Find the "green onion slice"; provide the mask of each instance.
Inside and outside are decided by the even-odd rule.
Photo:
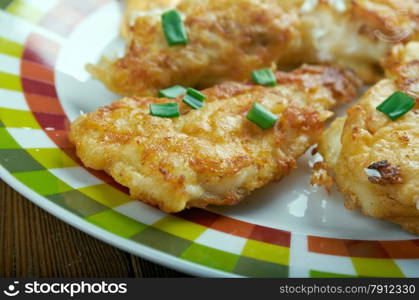
[[[254,103],[251,110],[248,112],[247,117],[248,120],[254,123],[264,130],[268,129],[273,127],[278,120],[280,118],[265,108],[261,105],[257,103]]]
[[[377,107],[376,109],[381,112],[387,115],[393,121],[401,117],[411,110],[415,106],[416,102],[414,98],[402,92],[398,91],[394,93]]]
[[[206,98],[207,97],[198,91],[192,88],[188,88],[185,96],[182,101],[194,109],[198,109],[203,107],[204,105],[204,101]]]
[[[253,81],[257,84],[265,86],[276,86],[277,83],[275,75],[270,69],[260,69],[260,70],[253,71],[251,76],[252,76]]]
[[[187,95],[191,96],[201,101],[204,101],[206,98],[206,96],[197,90],[196,90],[192,88],[188,88],[187,91]]]
[[[165,118],[172,118],[179,117],[180,115],[179,107],[178,103],[164,103],[160,104],[150,104],[149,109],[150,107],[150,114],[153,116]]]
[[[164,34],[168,43],[170,46],[179,45],[186,45],[188,42],[188,38],[180,13],[176,10],[171,10],[162,14],[162,23]]]
[[[174,86],[166,89],[164,89],[159,91],[158,96],[161,97],[167,98],[174,99],[180,96],[181,95],[186,93],[186,89],[184,87],[177,85]]]

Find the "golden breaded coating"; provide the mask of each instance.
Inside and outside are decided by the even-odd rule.
[[[348,110],[347,117],[337,119],[321,138],[319,149],[324,158],[327,168],[334,177],[339,189],[345,196],[345,206],[350,209],[360,208],[365,215],[387,220],[400,224],[404,229],[419,235],[419,50],[419,42],[412,42],[405,46],[399,45],[393,51],[392,56],[387,59],[385,63],[390,79],[382,80],[368,91],[362,98],[358,104]],[[375,108],[396,91],[401,91],[411,95],[416,98],[416,106],[405,115],[393,122],[384,114]]]
[[[120,184],[129,187],[132,197],[157,206],[167,212],[177,212],[189,207],[204,207],[210,204],[221,205],[231,205],[237,203],[254,190],[283,177],[296,167],[296,161],[318,138],[323,131],[324,121],[333,114],[328,110],[340,102],[351,101],[356,95],[360,82],[351,72],[337,67],[305,66],[291,73],[277,73],[277,87],[256,86],[250,83],[227,83],[202,91],[207,97],[204,108],[196,110],[191,109],[183,103],[181,97],[175,100],[148,97],[125,98],[77,119],[71,126],[71,139],[76,146],[77,154],[87,167],[108,172]],[[280,118],[275,127],[264,131],[245,117],[254,102],[258,102]],[[181,113],[179,118],[169,119],[150,116],[149,105],[153,103],[165,103],[174,101],[179,102]]]
[[[183,0],[176,8],[184,15],[184,21],[190,42],[187,46],[169,47],[163,33],[160,17],[161,11],[152,10],[157,7],[170,7],[179,0],[161,0],[156,2],[148,0],[130,1],[126,13],[133,25],[125,29],[124,35],[128,41],[125,57],[114,61],[104,57],[97,66],[89,65],[88,69],[94,77],[102,81],[111,90],[124,96],[155,96],[158,90],[170,87],[176,84],[201,88],[208,87],[227,80],[247,80],[253,70],[264,67],[269,67],[275,63],[282,69],[291,69],[305,63],[335,63],[354,69],[365,82],[372,83],[382,78],[383,73],[379,63],[395,42],[405,42],[418,38],[419,24],[419,3],[414,0],[346,0],[329,2],[322,0],[316,5],[307,5],[314,1],[290,0]],[[150,9],[149,14],[139,14],[139,9]]]
[[[252,71],[259,68],[268,67],[286,53],[292,50],[295,43],[300,41],[295,25],[297,19],[295,13],[285,13],[283,9],[272,0],[204,0],[200,1],[190,0],[184,0],[177,6],[177,10],[185,17],[184,23],[187,31],[189,42],[186,46],[181,45],[169,47],[164,35],[161,23],[160,16],[146,16],[137,18],[132,30],[131,42],[124,57],[114,62],[108,61],[105,57],[97,67],[88,66],[88,70],[97,78],[104,82],[109,89],[122,95],[156,96],[158,90],[177,84],[198,88],[207,87],[226,80],[244,80],[249,78]]]
[[[161,10],[172,8],[176,6],[181,0],[125,0],[126,6],[122,23],[121,30],[121,35],[123,38],[128,40],[130,37],[130,27],[135,23],[135,19],[143,12]]]
[[[351,68],[367,83],[375,83],[384,76],[379,62],[390,50],[395,43],[418,39],[419,35],[419,3],[415,0],[352,0],[330,1],[320,0],[319,4],[313,7],[309,5],[303,5],[299,15],[300,25],[300,30],[302,34],[302,45],[299,53],[292,53],[279,62],[280,65],[286,65],[293,61],[298,64],[302,62],[309,63],[322,63],[329,62]],[[306,4],[314,1],[305,1]]]

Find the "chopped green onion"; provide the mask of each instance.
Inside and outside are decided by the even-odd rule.
[[[192,88],[188,88],[187,91],[187,95],[189,95],[201,101],[204,101],[206,98],[206,96],[197,90],[196,90]]]
[[[252,73],[252,78],[255,83],[258,84],[265,86],[276,86],[277,81],[276,80],[275,74],[269,69],[259,69],[261,70],[257,70]]]
[[[150,107],[150,114],[153,116],[165,118],[172,118],[179,117],[180,115],[179,107],[178,103],[164,103],[160,104],[150,104],[149,109]]]
[[[188,38],[180,13],[176,10],[171,10],[162,14],[162,24],[164,33],[167,41],[170,46],[179,45],[186,45],[188,42]]]
[[[265,108],[261,105],[257,103],[254,103],[251,110],[248,112],[247,117],[248,120],[254,123],[264,130],[268,129],[273,127],[279,118],[274,114]]]
[[[177,85],[174,86],[166,89],[164,89],[159,91],[158,96],[161,97],[167,98],[174,99],[181,95],[186,93],[186,89],[184,87]]]
[[[185,96],[182,101],[194,109],[198,109],[203,107],[204,105],[204,101],[206,98],[207,97],[198,91],[192,88],[188,88]]]
[[[402,92],[398,91],[394,93],[376,108],[379,111],[387,115],[393,121],[401,117],[409,111],[415,106],[416,102],[414,98]]]

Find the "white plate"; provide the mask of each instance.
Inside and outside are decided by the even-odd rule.
[[[122,10],[120,2],[108,0],[46,1],[16,0],[3,2],[0,17],[0,175],[10,185],[36,204],[73,226],[119,248],[161,264],[193,275],[208,276],[292,277],[363,276],[419,277],[419,242],[415,237],[404,232],[397,226],[361,215],[344,209],[341,195],[335,191],[329,196],[323,189],[309,186],[310,170],[308,164],[312,158],[309,153],[299,161],[299,168],[283,180],[258,191],[237,206],[202,210],[194,209],[177,215],[169,215],[129,198],[125,190],[104,174],[85,169],[80,163],[66,137],[69,122],[84,112],[92,111],[119,97],[107,91],[99,82],[92,80],[84,68],[86,63],[95,63],[102,54],[117,55],[122,45],[118,33]]]

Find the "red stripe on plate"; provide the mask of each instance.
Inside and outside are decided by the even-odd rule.
[[[51,69],[54,65],[54,61],[56,58],[49,55],[48,53],[44,52],[43,53],[29,48],[25,48],[24,50],[22,59],[24,60],[33,62],[44,66],[47,68]]]
[[[22,59],[26,60],[40,64],[48,68],[52,69],[54,65],[58,55],[60,47],[59,44],[36,33],[31,33],[25,45],[24,53]]]
[[[278,245],[290,248],[291,233],[286,231],[270,228],[258,225],[256,225],[253,230],[249,238],[255,240],[267,243],[272,244]]]
[[[211,226],[216,220],[220,218],[220,216],[214,213],[202,209],[192,208],[194,209],[189,209],[176,214],[179,217],[189,221],[195,223],[202,225],[206,227],[211,227]]]
[[[43,82],[30,79],[26,78],[21,78],[22,82],[23,89],[25,93],[36,94],[49,97],[56,98],[57,96],[56,89],[55,91],[55,86],[48,83]]]
[[[351,240],[344,240],[344,243],[347,248],[350,257],[373,258],[390,258],[389,254],[385,250],[378,241],[371,241]]]
[[[58,130],[66,130],[70,127],[70,123],[66,116],[64,115],[57,115],[46,113],[44,113],[34,112],[34,115],[41,126],[42,128]]]
[[[414,239],[416,240],[411,240],[418,248],[419,246],[419,239]]]
[[[352,257],[369,258],[390,258],[389,254],[383,246],[380,241],[349,240],[347,239],[336,239],[330,238],[308,236],[308,247],[309,251],[317,253],[331,255]]]

